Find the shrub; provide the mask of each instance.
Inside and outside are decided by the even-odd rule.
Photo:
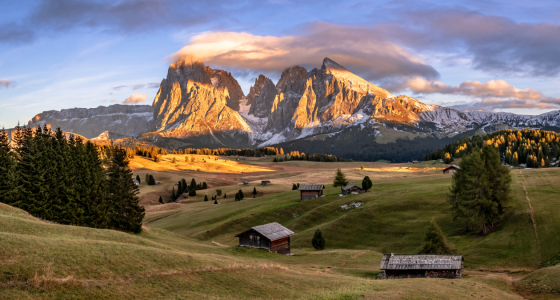
[[[222,190],[218,190],[220,189],[216,190],[217,196],[221,196],[222,194]]]
[[[318,229],[317,229],[312,240],[312,245],[314,249],[319,250],[323,250],[325,247],[325,240],[322,236],[322,232]]]

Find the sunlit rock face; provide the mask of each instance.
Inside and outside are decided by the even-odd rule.
[[[229,84],[234,84],[233,90],[243,98],[243,92],[237,92],[238,84],[229,74],[225,75],[226,71],[216,71],[204,65],[202,61],[178,61],[169,67],[167,78],[162,80],[159,91],[153,102],[153,130],[165,137],[184,138],[206,136],[210,139],[216,139],[216,143],[220,145],[223,134],[248,142],[251,140],[251,130],[238,112],[228,106],[228,101],[231,101]],[[239,105],[238,99],[235,104]]]
[[[260,93],[265,84],[266,83],[268,78],[261,74],[255,79],[255,83],[250,87],[250,90],[247,96],[247,100],[246,105],[251,105],[253,102],[255,97],[257,97]]]
[[[124,105],[116,104],[107,107],[101,106],[94,108],[82,108],[64,109],[60,111],[46,111],[38,114],[28,122],[28,126],[34,127],[39,126],[43,127],[46,124],[55,129],[59,127],[64,131],[78,134],[87,138],[94,138],[106,131],[110,132],[123,136],[137,136],[151,129],[153,114],[151,105]]]

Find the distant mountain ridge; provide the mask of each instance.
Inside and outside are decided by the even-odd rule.
[[[281,144],[288,148],[297,146],[306,148],[309,143],[325,152],[341,156],[340,143],[359,139],[362,147],[348,158],[360,159],[366,152],[385,147],[378,145],[406,139],[426,144],[425,148],[440,146],[439,141],[449,142],[467,134],[473,134],[479,130],[490,130],[493,124],[514,128],[537,128],[560,129],[560,110],[534,116],[485,112],[463,112],[442,106],[426,104],[406,95],[396,96],[356,75],[329,58],[325,58],[320,68],[309,70],[296,65],[285,69],[277,83],[263,75],[258,76],[248,95],[244,95],[237,81],[229,72],[208,67],[201,60],[183,59],[170,65],[167,76],[162,82],[152,106],[144,105],[131,106],[119,105],[89,109],[77,109],[42,112],[28,123],[33,126],[47,123],[66,131],[78,133],[88,138],[95,138],[107,131],[116,136],[134,137],[163,144],[167,138],[181,142],[168,145],[188,144],[194,147],[255,147]]]

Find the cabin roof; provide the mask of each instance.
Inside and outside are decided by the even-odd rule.
[[[449,169],[454,168],[458,170],[462,170],[461,169],[459,166],[455,165],[452,165],[444,169],[444,171]]]
[[[294,235],[295,233],[276,222],[267,224],[253,227],[235,236],[238,237],[251,230],[255,230],[256,231],[267,238],[271,241],[279,240],[280,239]]]
[[[341,189],[345,190],[349,189],[353,187],[358,187],[352,183],[350,183],[348,184]]]
[[[315,191],[322,190],[324,189],[324,185],[320,184],[300,184],[298,190],[303,191]]]
[[[268,180],[262,180],[264,181],[260,181],[263,182],[271,182]]]
[[[380,270],[458,270],[462,268],[463,255],[436,255],[432,254],[418,255],[402,255],[384,254],[381,263]]]

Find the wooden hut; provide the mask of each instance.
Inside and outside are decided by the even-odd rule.
[[[269,181],[261,181],[261,185],[267,186],[265,185],[269,185],[272,183]]]
[[[455,173],[456,172],[461,169],[460,168],[460,167],[456,165],[451,165],[451,166],[446,168],[443,170],[443,174]]]
[[[420,163],[416,160],[412,161],[412,164],[416,164]]]
[[[352,183],[350,183],[345,186],[341,188],[341,190],[342,194],[346,195],[351,194],[360,194],[365,192],[364,190],[357,186]]]
[[[290,254],[290,236],[294,235],[295,233],[276,222],[253,227],[235,236],[235,237],[239,237],[239,245],[246,247],[263,248],[275,253],[282,254]]]
[[[422,255],[406,255],[384,254],[381,263],[380,269],[385,271],[383,276],[388,279],[405,278],[418,278],[422,277],[431,278],[461,278],[463,273],[463,255],[434,255],[430,254]]]
[[[244,181],[243,184],[245,185],[249,185],[249,182],[248,181]]]
[[[324,185],[320,184],[300,184],[298,190],[300,191],[301,201],[304,201],[317,198],[322,196],[323,194]]]

